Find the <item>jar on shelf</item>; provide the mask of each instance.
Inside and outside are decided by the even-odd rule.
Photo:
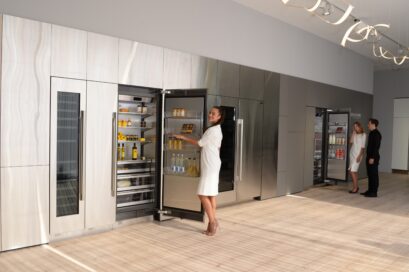
[[[147,107],[143,102],[142,105],[142,113],[146,114],[148,111],[147,112]]]
[[[177,142],[177,148],[178,150],[182,150],[183,148],[183,141],[180,139],[178,139]]]
[[[138,103],[136,111],[138,113],[142,113],[142,105],[139,105]]]
[[[132,125],[132,123],[130,119],[128,119],[127,124],[128,127],[131,127]]]
[[[180,115],[181,117],[185,117],[186,112],[184,108],[181,108],[180,111]]]
[[[168,142],[168,149],[171,150],[173,149],[173,141],[172,137],[169,137]]]
[[[178,109],[177,108],[173,108],[172,111],[172,116],[174,117],[178,116]]]

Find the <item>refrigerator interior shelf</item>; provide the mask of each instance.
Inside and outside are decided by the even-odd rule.
[[[337,161],[343,161],[346,159],[344,158],[328,158],[328,160]]]
[[[165,119],[173,120],[171,119],[178,120],[201,120],[201,117],[195,116],[182,116],[184,117],[180,116],[166,116]]]
[[[200,149],[170,149],[166,148],[165,151],[168,152],[183,153],[195,153],[200,152]]]
[[[148,144],[152,143],[152,141],[142,141],[144,142],[138,141],[129,141],[123,140],[125,141],[119,140],[118,143],[140,143],[141,145]]]
[[[122,161],[117,161],[117,165],[123,165],[134,164],[149,163],[153,163],[156,161],[154,160],[124,160]]]
[[[136,104],[142,104],[142,103],[147,106],[150,105],[151,105],[155,106],[156,104],[154,103],[141,101],[127,100],[119,99],[118,102],[121,103]]]
[[[117,174],[126,174],[139,173],[150,172],[148,171],[153,169],[151,168],[143,168],[127,169],[122,169],[118,168],[117,170]]]
[[[143,189],[154,188],[155,186],[155,184],[149,184],[147,185],[141,185],[125,187],[118,187],[117,190],[119,192],[133,190]]]
[[[145,173],[143,174],[139,174],[125,175],[121,175],[117,177],[117,180],[122,180],[127,179],[138,178],[151,177],[155,175],[151,173]]]
[[[175,176],[187,178],[198,178],[201,176],[196,176],[188,175],[187,172],[183,173],[176,173],[168,171],[167,172],[166,170],[165,175],[170,176]]]
[[[144,118],[149,116],[153,116],[152,115],[151,113],[145,113],[129,112],[118,112],[119,115],[133,115],[140,116]]]
[[[118,196],[132,195],[137,194],[139,194],[151,192],[154,190],[151,187],[150,189],[136,190],[126,191],[118,192],[117,195]]]
[[[117,204],[117,208],[132,206],[137,205],[143,204],[150,203],[154,202],[154,199],[146,199],[148,200],[143,200],[131,202],[129,202]]]
[[[152,127],[117,127],[120,129],[139,129],[143,131],[147,131],[153,129]]]

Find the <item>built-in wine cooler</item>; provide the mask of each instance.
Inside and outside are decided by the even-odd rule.
[[[113,168],[116,178],[115,182],[116,194],[116,218],[119,220],[152,214],[155,210],[156,204],[157,172],[158,132],[158,110],[160,90],[125,86],[120,85],[118,91],[118,107],[117,116],[113,119],[116,124],[116,143],[113,152],[115,165]]]

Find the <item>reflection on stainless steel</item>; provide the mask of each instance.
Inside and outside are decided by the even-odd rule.
[[[218,61],[217,74],[217,90],[209,90],[209,93],[217,95],[221,95],[229,97],[239,97],[239,71],[240,67],[239,65],[221,61]]]
[[[204,57],[194,55],[192,58],[191,88],[194,89],[203,88],[207,89],[208,93],[216,93],[217,65],[217,60],[212,59]]]
[[[239,180],[237,186],[237,197],[239,201],[244,200],[252,199],[261,195],[261,187],[262,165],[260,162],[262,159],[262,135],[263,125],[262,121],[263,115],[263,104],[258,101],[252,100],[240,99],[239,104],[239,115],[240,119],[243,119],[243,124],[241,129],[243,130],[242,144],[242,154],[240,159],[241,161],[239,169]]]
[[[270,198],[276,196],[277,180],[278,144],[278,128],[279,106],[279,89],[280,85],[279,74],[269,72],[265,72],[264,103],[263,119],[262,160],[262,172],[261,195],[261,199]]]
[[[239,83],[240,89],[239,94],[240,98],[263,100],[264,91],[265,85],[264,79],[265,71],[258,69],[253,68],[244,66],[240,66],[240,72],[239,76],[240,80],[240,85]]]

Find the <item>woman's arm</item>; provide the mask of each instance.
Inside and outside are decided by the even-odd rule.
[[[186,136],[177,134],[178,135],[174,135],[175,138],[183,140],[189,143],[194,145],[198,145],[198,140],[187,137]]]
[[[356,159],[356,163],[357,161],[359,163],[362,159],[365,149],[366,148],[361,148],[359,154]]]

